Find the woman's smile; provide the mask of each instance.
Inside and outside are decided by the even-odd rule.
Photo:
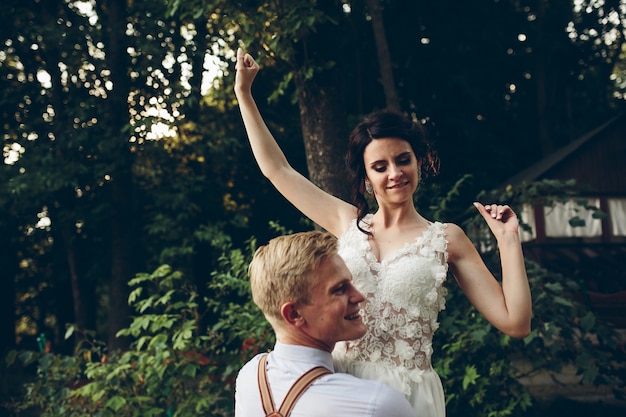
[[[398,189],[406,187],[408,184],[409,186],[409,181],[404,181],[400,183],[399,183],[389,186],[386,187],[386,189]]]

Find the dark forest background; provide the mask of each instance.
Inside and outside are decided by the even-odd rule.
[[[434,220],[467,223],[467,210],[478,194],[497,188],[509,177],[622,112],[626,87],[623,50],[626,7],[621,0],[504,0],[455,1],[443,0],[291,1],[170,0],[5,0],[0,17],[0,109],[4,163],[0,167],[0,350],[13,361],[20,352],[33,351],[53,359],[38,370],[48,378],[52,370],[75,369],[62,380],[99,381],[124,364],[134,363],[120,352],[144,352],[148,339],[165,350],[183,345],[157,343],[159,331],[167,341],[176,326],[159,321],[172,316],[188,318],[177,337],[194,345],[181,350],[197,352],[193,377],[210,375],[211,397],[193,409],[228,414],[228,398],[214,384],[227,391],[242,359],[271,342],[245,291],[245,263],[255,245],[281,233],[312,228],[261,176],[251,155],[233,94],[235,50],[240,46],[257,58],[263,68],[253,88],[263,115],[294,166],[324,188],[348,200],[342,157],[348,132],[364,115],[383,107],[408,112],[424,122],[441,160],[441,173],[417,192],[420,209]],[[517,415],[531,409],[532,401],[507,365],[512,354],[539,352],[536,367],[575,363],[588,384],[616,386],[623,364],[611,362],[617,349],[611,327],[599,329],[590,313],[563,298],[563,305],[538,310],[537,317],[569,323],[571,333],[538,333],[507,351],[513,342],[487,329],[462,300],[450,299],[439,342],[442,374],[452,416],[470,404],[476,415]],[[105,394],[106,383],[84,394],[108,411],[119,415],[134,394]],[[574,293],[567,280],[537,266],[534,277],[549,283],[535,288],[544,295]],[[21,393],[11,381],[15,364],[8,366],[4,385],[10,410]],[[503,349],[486,369],[471,368],[494,343]],[[601,340],[577,349],[566,342],[580,337],[581,327]],[[171,398],[161,401],[156,415],[175,413]],[[533,350],[541,337],[566,340],[557,347],[548,342]],[[164,309],[139,324],[137,318],[159,305]],[[64,415],[42,399],[35,407]],[[80,360],[106,366],[101,375]],[[132,292],[148,282],[155,292]],[[28,383],[31,367],[18,371]],[[155,380],[150,396],[157,397],[159,382]],[[34,355],[24,362],[34,364],[42,357]],[[249,328],[256,329],[255,337],[244,336]],[[146,373],[128,376],[136,382]]]

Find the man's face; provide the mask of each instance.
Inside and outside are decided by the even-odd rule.
[[[324,349],[331,351],[337,341],[358,339],[366,333],[367,329],[360,315],[359,303],[364,302],[364,297],[352,284],[352,277],[342,258],[338,254],[325,259],[318,269],[309,299],[309,304],[297,308],[305,321],[301,329]]]

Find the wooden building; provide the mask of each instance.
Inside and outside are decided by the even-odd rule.
[[[594,218],[593,211],[579,205],[574,200],[551,207],[536,206],[527,208],[521,213],[523,221],[531,226],[532,233],[523,233],[525,255],[542,265],[584,283],[586,287],[586,297],[598,315],[614,323],[619,327],[626,328],[626,116],[618,116],[562,148],[506,181],[510,185],[546,179],[570,180],[575,179],[577,188],[590,206],[595,206],[606,214],[606,218]],[[572,227],[568,221],[574,217],[585,221],[583,227]]]

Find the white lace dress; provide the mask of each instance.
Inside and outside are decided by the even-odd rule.
[[[439,377],[432,367],[431,362],[433,333],[439,328],[438,313],[445,308],[446,289],[443,285],[447,275],[447,241],[445,235],[445,223],[431,223],[423,235],[379,262],[372,252],[367,235],[357,229],[355,219],[347,231],[339,240],[339,252],[352,274],[354,285],[365,295],[364,320],[370,329],[363,338],[356,341],[338,343],[333,352],[336,370],[349,373],[359,377],[381,381],[404,393],[420,417],[445,417],[445,402],[443,388]],[[372,215],[367,215],[362,225],[369,224]]]

